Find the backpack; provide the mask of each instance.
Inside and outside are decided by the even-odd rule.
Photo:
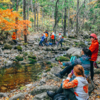
[[[64,94],[60,93],[60,94],[55,95],[53,99],[51,100],[68,100],[66,96]]]
[[[75,56],[73,56],[70,58],[70,62],[76,60],[78,58]]]

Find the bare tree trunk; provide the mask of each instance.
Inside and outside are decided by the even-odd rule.
[[[70,15],[69,16],[70,12],[69,14],[70,9],[69,8],[69,4],[68,6],[68,33],[66,34],[69,34],[70,29],[69,24],[70,20],[69,22],[70,18],[69,19]],[[68,0],[68,4],[69,2],[69,0]]]
[[[85,5],[86,1],[84,0],[84,8],[83,19],[83,28],[84,30],[84,26],[85,14]]]
[[[23,19],[26,20],[26,0],[23,0]],[[27,43],[27,37],[26,30],[26,26],[24,26],[24,42]]]
[[[36,7],[35,3],[36,5],[36,0],[33,2],[35,2],[34,5],[34,31],[36,31]]]
[[[31,9],[33,15],[33,4],[32,0],[31,1]],[[32,29],[33,27],[33,20],[32,22]],[[32,19],[33,19],[33,18],[32,17]]]
[[[55,12],[55,24],[53,30],[56,34],[56,29],[58,21],[58,4],[59,0],[56,1]]]
[[[63,18],[64,20],[63,16],[64,18],[64,12],[62,8],[62,30],[64,30],[64,26],[63,28],[64,23]],[[64,6],[64,2],[63,0],[62,7]]]
[[[78,23],[78,14],[79,13],[77,13],[76,18],[76,32],[78,38],[78,30],[79,32]],[[77,0],[77,12],[78,12],[78,11],[79,9],[79,0]]]
[[[64,18],[64,36],[66,36],[66,20],[67,16],[66,11],[67,11],[67,7],[65,7],[65,11]],[[67,1],[68,0],[65,0],[65,6],[67,2]]]
[[[20,0],[17,0],[16,5],[16,11],[18,11],[19,1]],[[16,26],[18,23],[18,17],[16,17],[15,20]],[[15,32],[17,37],[17,28],[15,26]]]
[[[37,12],[37,32],[38,30],[38,8],[36,12]]]

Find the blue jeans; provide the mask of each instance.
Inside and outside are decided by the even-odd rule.
[[[40,41],[39,44],[39,46],[43,46],[43,43],[42,45],[43,41]]]

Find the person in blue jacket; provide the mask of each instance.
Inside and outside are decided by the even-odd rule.
[[[42,33],[41,41],[40,39],[39,46],[43,46],[42,42],[43,43],[45,39],[45,37]]]
[[[89,49],[85,48],[83,48],[81,54],[82,56],[80,58],[73,60],[75,61],[71,61],[64,63],[60,62],[58,62],[64,66],[67,66],[65,69],[54,75],[60,78],[64,78],[63,77],[67,72],[67,74],[71,72],[71,71],[74,67],[75,65],[79,64],[83,66],[84,70],[85,73],[84,73],[87,78],[89,76],[90,66],[90,57],[89,56],[91,55],[91,51]]]

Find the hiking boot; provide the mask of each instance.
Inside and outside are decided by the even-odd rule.
[[[47,91],[47,95],[52,98],[57,94],[54,92]]]
[[[54,75],[60,78],[64,78],[62,77],[64,76],[59,73],[55,74]]]

